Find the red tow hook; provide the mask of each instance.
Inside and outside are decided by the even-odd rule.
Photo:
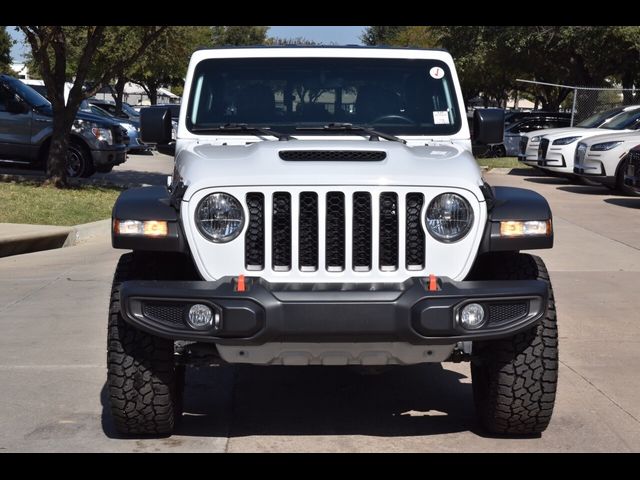
[[[242,274],[238,276],[237,281],[236,291],[241,292],[245,292],[246,290],[245,276]]]
[[[429,277],[428,287],[428,291],[438,291],[437,278],[434,274],[430,274]]]

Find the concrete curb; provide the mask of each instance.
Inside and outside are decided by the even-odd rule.
[[[109,235],[111,230],[111,219],[106,219],[102,220],[74,226],[72,232],[70,232],[64,245],[62,246],[72,246],[87,241],[88,239],[103,235]]]
[[[38,251],[60,248],[66,245],[68,239],[75,231],[73,227],[65,227],[32,225],[3,224],[5,230],[0,237],[0,257],[16,255]],[[12,226],[18,231],[14,233],[5,233]]]
[[[99,221],[68,227],[41,225],[4,224],[6,228],[14,226],[21,230],[14,234],[0,234],[0,257],[4,257],[77,245],[97,236],[110,234],[110,218]]]

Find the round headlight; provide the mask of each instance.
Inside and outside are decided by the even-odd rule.
[[[426,224],[428,232],[437,240],[447,243],[458,241],[464,237],[469,231],[473,223],[473,211],[467,200],[461,196],[454,193],[444,193],[434,198],[429,205],[426,212]]]
[[[239,201],[231,195],[217,192],[209,195],[203,198],[198,205],[195,215],[195,221],[199,231],[207,238],[216,243],[225,243],[234,239],[241,233],[244,223],[244,211]]]

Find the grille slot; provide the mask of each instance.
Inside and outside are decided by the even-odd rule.
[[[420,193],[408,193],[406,199],[406,253],[405,257],[406,265],[408,270],[420,270],[424,268],[425,264],[425,234],[422,227],[421,214],[424,202],[424,196]]]
[[[354,151],[346,150],[284,150],[279,152],[280,159],[290,161],[380,161],[386,159],[386,152],[382,151],[364,151],[358,150]]]
[[[538,155],[539,153],[539,158],[544,160],[546,157],[549,145],[549,140],[545,138],[542,138],[540,142],[539,150]]]
[[[153,320],[183,326],[184,324],[184,314],[185,306],[181,304],[165,302],[159,303],[143,303],[142,310],[143,315]]]
[[[264,197],[263,193],[253,192],[247,194],[246,198],[249,215],[248,227],[245,237],[245,263],[247,270],[262,270],[264,267],[265,250],[264,243]]]
[[[317,270],[318,264],[318,195],[314,192],[302,192],[300,195],[299,218],[299,265],[301,271],[313,271]]]
[[[328,192],[326,199],[326,267],[328,271],[340,271],[344,270],[345,264],[345,200],[343,192]]]
[[[353,269],[356,271],[367,271],[371,269],[372,261],[372,213],[371,194],[367,192],[355,192],[353,196]]]
[[[528,312],[528,302],[511,303],[495,303],[489,305],[489,323],[500,323],[508,321],[512,321],[525,316]]]
[[[379,241],[379,261],[380,269],[384,271],[389,271],[396,270],[398,265],[398,194],[391,192],[384,192],[380,194],[380,218]]]
[[[276,271],[285,271],[290,270],[291,266],[291,195],[287,192],[275,192],[273,196],[272,236],[272,247],[273,269]]]

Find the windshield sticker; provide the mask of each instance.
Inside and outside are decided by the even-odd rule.
[[[436,79],[440,79],[443,78],[445,73],[443,69],[439,67],[432,67],[429,72],[432,78]]]
[[[434,110],[433,115],[434,124],[438,125],[439,124],[450,124],[449,114],[448,111],[435,111]]]

